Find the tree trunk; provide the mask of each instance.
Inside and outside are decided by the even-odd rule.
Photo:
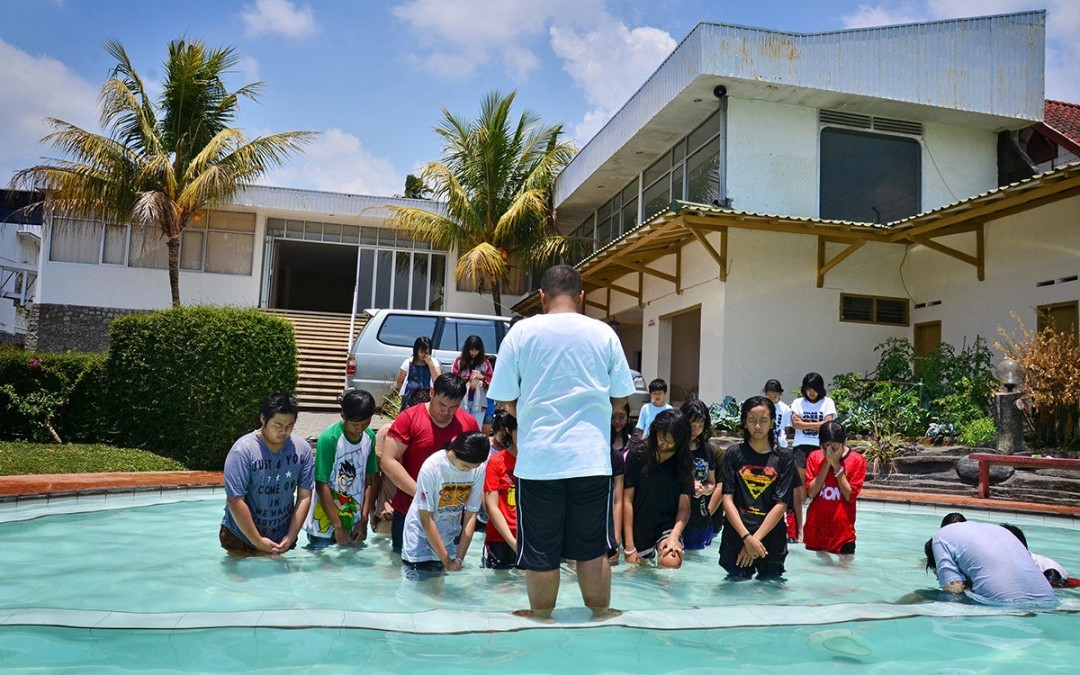
[[[179,261],[180,241],[179,234],[169,235],[167,242],[168,254],[169,277],[172,299],[172,306],[177,307],[181,306],[179,284]]]
[[[502,316],[503,312],[502,313],[501,289],[501,284],[499,280],[492,280],[492,293],[495,312],[496,316]]]

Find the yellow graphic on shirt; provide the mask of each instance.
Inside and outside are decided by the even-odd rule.
[[[458,507],[462,507],[466,505],[472,487],[472,483],[447,483],[442,486],[439,495],[439,500],[437,508],[442,509]]]
[[[751,495],[755,500],[777,480],[777,472],[773,467],[763,466],[744,465],[740,468],[739,473],[741,480]]]
[[[516,486],[510,485],[507,490],[506,497],[506,502],[510,508],[516,508]]]

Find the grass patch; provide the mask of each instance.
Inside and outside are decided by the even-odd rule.
[[[0,476],[40,474],[156,471],[178,471],[187,470],[186,466],[173,459],[163,457],[145,450],[122,448],[101,444],[43,444],[19,441],[0,441]]]

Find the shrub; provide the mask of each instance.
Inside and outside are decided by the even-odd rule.
[[[994,438],[996,431],[994,421],[988,417],[982,417],[969,421],[961,430],[959,438],[962,445],[970,447],[984,447]]]
[[[740,423],[741,413],[740,405],[733,396],[726,396],[722,402],[718,403],[713,403],[709,408],[710,418],[714,428],[717,430],[735,433],[741,429]]]
[[[256,427],[258,407],[270,391],[293,392],[297,382],[297,359],[293,328],[288,322],[256,310],[204,307],[180,308],[161,312],[120,317],[111,324],[108,366],[120,444],[154,450],[175,458],[191,468],[222,469],[226,454],[236,438]]]
[[[19,350],[0,350],[0,401],[0,417],[5,421],[0,427],[0,438],[45,441],[105,441],[111,436],[112,422],[107,399],[105,355],[76,353],[58,354],[27,352]]]

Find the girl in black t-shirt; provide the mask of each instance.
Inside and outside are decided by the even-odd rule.
[[[724,456],[722,476],[722,506],[729,525],[722,530],[719,563],[734,579],[749,579],[756,571],[759,579],[780,577],[783,573],[787,550],[786,530],[782,523],[787,507],[791,500],[794,468],[791,456],[777,446],[773,430],[776,412],[774,404],[763,395],[746,399],[741,408],[741,422],[743,429],[743,443],[728,450]]]
[[[683,552],[682,533],[689,519],[691,496],[693,492],[692,460],[689,448],[690,426],[682,412],[670,410],[661,412],[654,420],[646,440],[632,444],[626,468],[623,508],[625,554],[627,562],[635,563],[656,557],[658,567],[681,567]]]
[[[691,429],[689,444],[693,465],[694,492],[692,496],[690,516],[684,535],[684,543],[686,550],[703,550],[712,543],[714,534],[711,519],[712,513],[709,509],[712,495],[716,487],[717,460],[708,441],[711,436],[712,426],[708,408],[703,402],[696,398],[690,398],[681,405],[680,410],[686,417]]]

